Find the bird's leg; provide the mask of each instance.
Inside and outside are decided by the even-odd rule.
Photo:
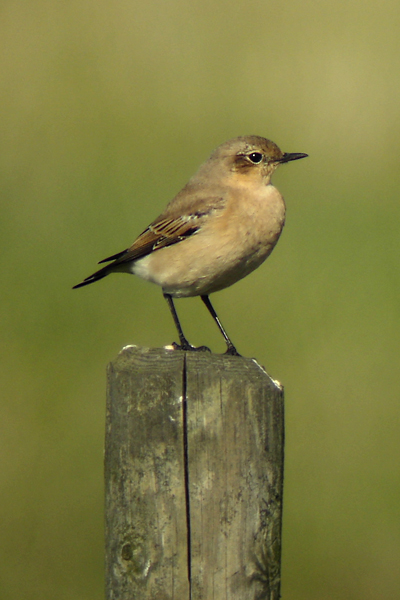
[[[211,303],[207,295],[202,295],[201,298],[210,313],[217,325],[224,338],[227,345],[227,349],[226,354],[236,356],[240,356],[224,329],[218,317],[216,312]]]
[[[169,306],[175,325],[177,329],[180,341],[180,346],[173,341],[173,345],[175,349],[180,349],[186,351],[211,351],[208,347],[204,346],[196,347],[191,345],[186,338],[183,333],[177,313],[175,307],[172,296],[169,294],[165,293],[163,294]]]

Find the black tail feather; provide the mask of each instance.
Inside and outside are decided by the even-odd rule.
[[[98,262],[100,263],[97,264],[100,264],[111,261],[116,260],[120,258],[124,255],[127,254],[128,250],[124,250],[116,254],[104,259]]]
[[[72,289],[76,289],[88,285],[97,281],[103,278],[113,271],[118,269],[112,268],[116,261],[123,256],[128,253],[128,250],[124,250],[99,262],[99,264],[110,261],[113,261],[112,264],[106,266],[100,269],[94,273],[90,276],[86,278],[80,283],[74,286]]]
[[[88,285],[97,281],[103,278],[107,275],[108,275],[110,271],[106,268],[104,268],[84,279],[84,281],[72,287],[74,288],[71,289],[76,289]]]

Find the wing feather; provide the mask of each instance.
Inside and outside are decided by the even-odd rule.
[[[180,242],[197,233],[211,214],[221,210],[225,205],[224,199],[221,197],[209,199],[205,208],[196,211],[190,214],[181,215],[174,217],[170,217],[162,215],[150,224],[147,229],[140,234],[131,247],[119,254],[115,255],[115,261],[109,267],[141,258],[164,247]]]
[[[162,248],[181,242],[191,236],[196,234],[200,230],[207,220],[211,213],[218,212],[224,208],[225,202],[223,197],[210,197],[206,199],[204,198],[197,198],[193,212],[189,214],[174,216],[170,216],[165,212],[149,225],[135,241],[132,246],[125,250],[102,260],[99,264],[106,262],[113,261],[88,277],[83,282],[73,287],[78,288],[87,285],[104,277],[114,271],[118,271],[118,265],[136,260]]]

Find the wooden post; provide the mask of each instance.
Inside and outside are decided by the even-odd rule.
[[[241,357],[133,347],[128,347],[109,365],[105,461],[106,497],[106,600],[277,600],[280,596],[280,573],[284,427],[283,418],[283,391],[254,360]]]

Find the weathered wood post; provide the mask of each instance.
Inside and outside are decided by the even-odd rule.
[[[284,426],[283,419],[283,391],[254,360],[241,357],[134,347],[127,347],[109,367],[105,461],[106,496],[106,600],[277,600],[280,596],[280,572]]]

